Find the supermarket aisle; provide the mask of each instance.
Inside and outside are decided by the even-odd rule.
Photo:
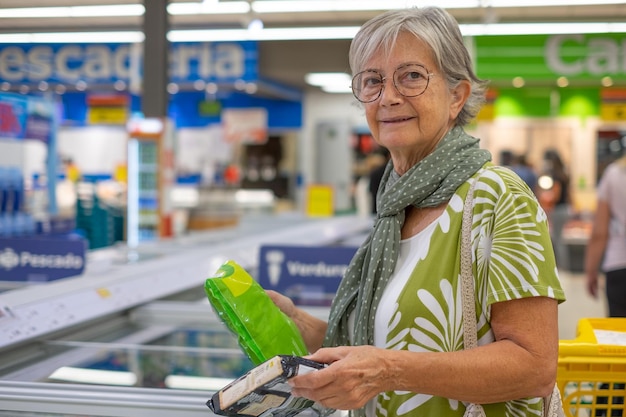
[[[585,286],[585,276],[581,273],[573,273],[566,271],[560,271],[559,273],[565,293],[566,293],[567,301],[559,306],[559,339],[571,339],[575,338],[576,325],[580,318],[595,317],[606,317],[605,302],[604,297],[594,299],[588,295]]]

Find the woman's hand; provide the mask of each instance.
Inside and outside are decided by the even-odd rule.
[[[285,314],[293,320],[294,320],[297,315],[297,309],[292,300],[289,298],[275,291],[271,290],[266,290],[267,294],[277,307]]]
[[[329,364],[328,368],[291,378],[289,382],[292,386],[294,395],[308,398],[318,402],[325,407],[344,410],[360,408],[379,393],[386,390],[386,381],[389,381],[389,369],[385,361],[385,350],[369,346],[323,348],[306,358],[316,361]]]
[[[286,315],[291,318],[298,328],[301,334],[309,352],[314,352],[322,346],[327,326],[327,323],[296,307],[291,299],[273,290],[266,290],[267,294],[277,307]]]

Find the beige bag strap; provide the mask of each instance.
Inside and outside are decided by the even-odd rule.
[[[473,198],[474,190],[478,181],[476,177],[470,187],[464,201],[461,234],[461,252],[460,256],[461,272],[462,320],[463,329],[464,349],[468,350],[477,347],[477,332],[475,306],[474,283],[472,264],[471,238],[473,209]],[[470,403],[466,403],[466,409],[463,417],[485,417],[485,412],[483,408],[480,404]]]
[[[472,261],[471,238],[473,210],[473,196],[475,187],[478,181],[476,177],[472,183],[464,201],[461,235],[461,275],[462,307],[463,309],[462,320],[464,336],[464,349],[470,349],[477,346],[477,335],[473,273],[472,268]]]

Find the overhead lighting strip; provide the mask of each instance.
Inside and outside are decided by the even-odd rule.
[[[181,3],[172,3],[167,6],[167,10],[170,15],[187,15],[210,14],[244,14],[249,13],[251,8],[249,3],[244,1],[231,1],[227,2],[209,2],[199,3],[195,2]]]
[[[596,6],[601,5],[624,4],[624,0],[595,0],[597,1],[589,0],[490,0],[487,4],[491,7],[497,8],[522,7],[538,7],[549,6],[547,7],[564,6],[570,7],[573,6]]]
[[[250,41],[305,40],[333,40],[352,39],[359,30],[359,26],[338,26],[332,27],[265,28],[258,31],[251,31],[244,29],[177,30],[168,31],[167,37],[170,42],[205,42]],[[626,33],[626,23],[610,22],[599,22],[595,23],[518,23],[496,24],[460,24],[461,31],[464,36],[513,35],[585,34],[598,33]],[[61,32],[0,34],[0,43],[36,43],[40,44],[55,43],[136,43],[144,41],[144,34],[140,31],[107,31],[105,32]]]
[[[436,5],[446,9],[479,7],[479,1],[455,0],[442,0],[438,2],[433,1],[429,2],[414,0],[387,0],[383,2],[379,1],[347,0],[300,0],[296,1],[274,0],[252,1],[252,10],[258,13],[292,13],[315,12],[359,11],[364,11],[402,9],[409,7],[422,7],[430,5]]]
[[[617,33],[626,33],[626,23],[600,22],[587,22],[583,23],[513,23],[491,24],[474,24],[460,25],[462,34],[466,36],[508,35],[544,35],[567,34]]]
[[[451,0],[428,1],[420,0],[387,0],[383,2],[376,0],[259,0],[251,2],[243,1],[227,1],[182,2],[172,3],[167,6],[168,13],[175,15],[212,14],[245,14],[251,11],[258,13],[290,13],[387,10],[433,5],[447,9],[492,7],[497,8],[523,7],[576,6],[592,6],[618,4],[624,4],[621,0],[494,0],[487,1]],[[141,16],[146,12],[143,4],[115,4],[110,5],[10,8],[0,9],[0,18],[53,18],[115,16],[120,17]]]
[[[0,9],[0,18],[51,18],[84,17],[123,17],[142,16],[145,12],[145,7],[141,4],[123,4],[121,5],[74,6],[64,7],[42,7],[20,8],[6,8]]]
[[[227,29],[221,30],[217,29],[207,30],[174,30],[169,32],[167,36],[168,40],[172,42],[199,42],[222,41],[241,41],[250,40],[254,41],[297,40],[352,39],[359,30],[359,26],[340,26],[338,27],[306,27],[284,28],[267,28],[257,31],[251,31],[244,29]]]
[[[143,42],[145,35],[140,31],[108,31],[106,32],[64,32],[32,33],[4,34],[0,34],[0,43],[10,44],[11,43],[32,43],[39,44],[62,43],[76,44],[79,43],[138,43]]]

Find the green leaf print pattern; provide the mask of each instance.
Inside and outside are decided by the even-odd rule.
[[[494,302],[540,295],[564,300],[554,262],[554,257],[547,231],[546,215],[524,183],[507,169],[492,166],[479,172],[480,178],[475,191],[472,239],[475,283],[477,320],[480,345],[492,342],[494,337],[489,324],[490,306]],[[453,197],[432,232],[426,254],[419,260],[395,305],[395,310],[387,329],[387,348],[420,352],[449,352],[463,349],[462,313],[460,278],[460,247],[459,240],[463,201],[469,187],[469,182],[461,187]],[[376,408],[378,416],[462,416],[465,408],[456,400],[403,391],[396,391],[379,394]],[[541,398],[531,398],[484,406],[487,416],[524,416],[541,415]]]

